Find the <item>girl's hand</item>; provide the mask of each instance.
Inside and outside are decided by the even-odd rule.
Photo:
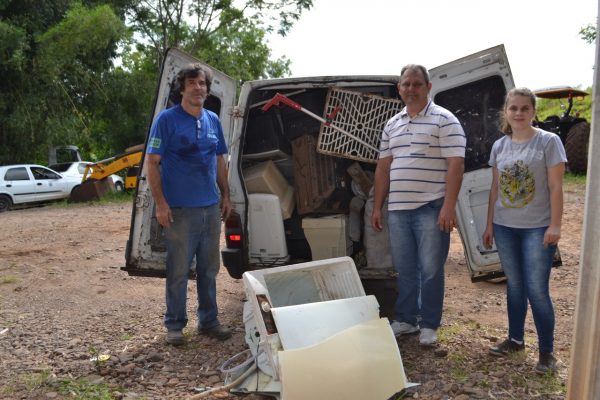
[[[493,245],[493,240],[494,236],[493,232],[493,228],[492,226],[488,226],[484,232],[483,237],[482,235],[483,243],[484,247],[487,249],[491,249]]]
[[[547,229],[544,235],[544,242],[543,240],[544,247],[548,247],[550,245],[557,245],[561,236],[561,231],[560,227],[552,226],[552,225],[547,228]]]

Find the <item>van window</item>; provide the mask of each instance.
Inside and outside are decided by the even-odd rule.
[[[488,166],[489,155],[493,144],[502,134],[499,128],[500,124],[500,114],[504,100],[506,89],[501,76],[493,76],[438,93],[434,98],[434,102],[452,112],[461,122],[467,138],[467,145],[465,157],[465,172],[483,168]]]
[[[21,181],[28,180],[30,179],[25,167],[19,167],[17,168],[11,168],[6,171],[4,178],[5,181]]]

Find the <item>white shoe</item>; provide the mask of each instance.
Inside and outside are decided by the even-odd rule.
[[[420,344],[424,346],[431,346],[436,344],[437,342],[437,337],[436,330],[428,328],[422,328],[420,334]]]
[[[393,332],[395,336],[398,336],[410,334],[419,331],[419,327],[404,322],[392,321],[391,326]]]

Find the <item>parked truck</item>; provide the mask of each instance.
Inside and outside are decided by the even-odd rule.
[[[387,230],[376,232],[369,227],[372,198],[370,188],[378,154],[379,139],[384,123],[403,107],[396,88],[399,76],[337,76],[259,80],[244,83],[235,103],[236,86],[231,78],[213,69],[215,76],[205,107],[217,113],[221,119],[229,150],[229,181],[231,198],[235,211],[224,224],[224,245],[221,251],[223,264],[233,278],[240,279],[245,271],[340,256],[353,257],[366,292],[376,295],[383,315],[389,316],[395,297],[395,274],[389,253]],[[481,238],[485,226],[491,174],[487,161],[493,142],[502,135],[499,129],[499,117],[505,94],[514,85],[504,46],[498,45],[430,70],[433,101],[455,113],[467,136],[464,179],[458,202],[459,232],[472,280],[491,279],[502,274],[496,249],[484,249]],[[154,202],[143,168],[142,158],[124,270],[133,275],[165,276],[165,251],[162,230],[155,217]],[[170,92],[174,75],[186,64],[199,61],[176,49],[170,49],[165,57],[152,113],[152,117],[171,105]]]

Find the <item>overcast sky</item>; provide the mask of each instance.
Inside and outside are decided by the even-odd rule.
[[[501,44],[505,45],[515,84],[533,89],[562,85],[579,86],[586,88],[592,84],[595,46],[584,42],[579,35],[579,30],[589,24],[596,24],[598,9],[597,0],[320,0],[314,0],[313,8],[303,14],[287,37],[270,36],[269,44],[275,57],[286,56],[291,60],[292,76],[364,74],[379,75],[398,74],[401,67],[408,63],[419,63],[431,68],[476,52]]]

